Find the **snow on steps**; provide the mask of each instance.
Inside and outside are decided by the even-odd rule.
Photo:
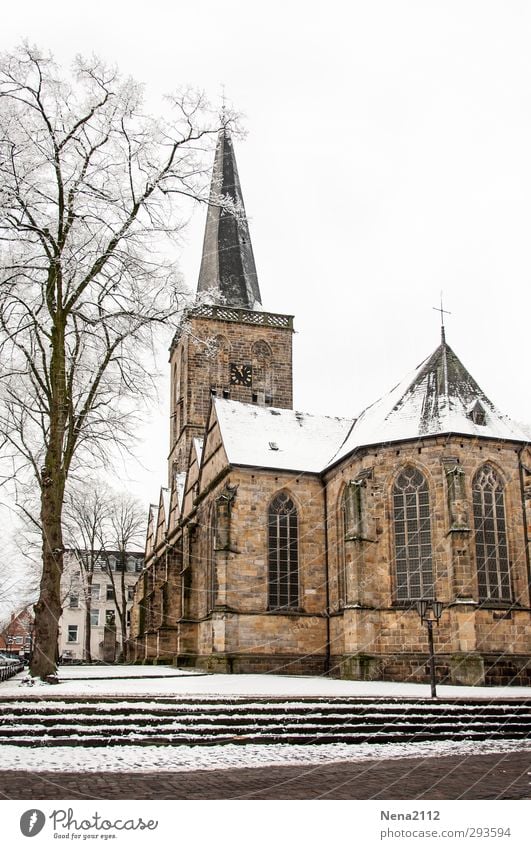
[[[0,744],[28,746],[193,745],[264,743],[376,743],[457,740],[527,739],[531,729],[531,701],[497,702],[446,702],[385,700],[353,700],[337,698],[289,699],[253,699],[128,700],[52,699],[41,702],[35,699],[0,701]]]

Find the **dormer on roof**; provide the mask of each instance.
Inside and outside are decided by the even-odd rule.
[[[484,407],[477,398],[470,406],[467,414],[471,421],[475,424],[482,426],[486,425],[486,412]]]

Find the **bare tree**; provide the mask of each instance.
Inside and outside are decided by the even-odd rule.
[[[128,587],[126,583],[126,574],[128,567],[128,555],[135,549],[143,548],[146,534],[146,522],[145,511],[140,503],[129,496],[115,496],[110,503],[111,507],[106,528],[106,541],[103,545],[105,568],[111,583],[113,598],[117,613],[120,632],[120,648],[118,660],[123,662],[127,637],[127,617]],[[110,558],[112,552],[116,559],[117,568],[113,571]]]
[[[105,488],[96,483],[87,481],[87,485],[70,488],[65,501],[63,515],[63,539],[66,547],[74,554],[76,566],[80,573],[80,579],[76,587],[72,582],[72,574],[69,582],[63,584],[62,603],[72,590],[81,591],[85,611],[84,648],[83,654],[86,661],[90,663],[92,659],[91,646],[91,618],[92,586],[95,567],[101,560],[103,550],[104,526],[109,517],[111,506],[111,500]]]
[[[163,122],[143,115],[141,87],[96,59],[75,61],[73,82],[63,78],[51,57],[28,45],[0,59],[0,241],[3,253],[0,275],[0,443],[9,454],[16,475],[29,466],[39,489],[43,564],[39,598],[36,605],[35,644],[31,673],[43,678],[55,672],[58,623],[61,612],[60,583],[63,566],[62,508],[67,479],[81,458],[90,458],[91,467],[105,456],[111,443],[129,446],[136,398],[149,387],[150,375],[142,353],[150,349],[153,329],[180,310],[179,286],[170,263],[161,260],[161,237],[179,230],[171,198],[206,198],[202,152],[219,128],[213,125],[201,96],[188,91],[171,99],[172,121]]]
[[[91,621],[92,587],[95,568],[100,569],[107,576],[112,592],[112,601],[115,607],[120,638],[119,660],[123,659],[127,633],[128,583],[126,579],[129,556],[133,550],[143,550],[146,530],[145,511],[140,503],[128,495],[121,495],[110,492],[103,482],[91,479],[80,486],[70,488],[65,503],[63,515],[63,537],[67,548],[74,554],[76,566],[81,573],[78,587],[81,591],[85,610],[85,636],[84,659],[91,662]],[[67,585],[63,582],[63,598],[70,592]]]
[[[0,551],[0,618],[21,609],[33,604],[37,596],[40,571],[40,561],[37,556],[36,542],[38,537],[38,527],[23,514],[17,520],[10,533],[6,524],[0,522],[2,529],[2,543]]]

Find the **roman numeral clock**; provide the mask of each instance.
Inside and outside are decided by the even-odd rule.
[[[240,364],[230,363],[230,385],[237,386],[251,387],[252,383],[252,366],[248,364]]]

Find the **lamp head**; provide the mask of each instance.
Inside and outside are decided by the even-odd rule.
[[[421,620],[425,620],[424,619],[426,615],[429,604],[428,600],[423,599],[416,602],[416,607]]]
[[[443,608],[443,602],[433,600],[431,607],[432,606],[434,617],[438,622],[441,617]]]

